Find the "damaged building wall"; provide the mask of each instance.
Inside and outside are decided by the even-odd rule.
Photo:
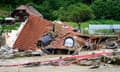
[[[120,40],[120,32],[118,32],[118,40]]]
[[[16,10],[11,13],[11,16],[15,18],[17,22],[18,21],[24,21],[31,15],[33,15],[43,18],[43,15],[36,10],[36,9],[29,5],[21,5],[17,8],[16,9]]]
[[[78,42],[80,44],[81,43],[85,44],[86,41],[82,38],[79,37],[80,33],[79,32],[75,32],[73,31],[73,27],[72,27],[69,25],[63,23],[59,23],[55,22],[53,24],[54,28],[53,26],[54,30],[55,31],[53,31],[56,36],[52,42],[51,41],[50,45],[46,46],[46,48],[50,48],[59,49],[71,49],[71,47],[68,47],[64,45],[64,43],[65,39],[70,37],[71,38],[75,41],[73,42],[75,43]],[[76,44],[74,44],[73,49],[74,49],[75,45]]]
[[[28,20],[23,28],[16,41],[15,40],[14,48],[16,48],[20,50],[35,50],[39,48],[36,46],[36,42],[44,35],[50,31],[51,23],[50,21],[44,19],[37,16],[30,15],[32,16],[29,16]]]

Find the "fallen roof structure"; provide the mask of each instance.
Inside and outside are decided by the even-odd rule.
[[[67,49],[71,48],[69,43],[70,43],[72,42],[67,42],[71,40],[68,39],[68,41],[67,40],[65,44],[65,39],[68,38],[72,38],[74,41],[74,45],[71,47],[75,47],[75,43],[78,42],[76,43],[81,43],[85,44],[86,42],[86,40],[80,37],[79,38],[80,34],[79,32],[74,32],[72,27],[68,25],[63,23],[61,24],[57,23],[53,23],[49,21],[44,19],[37,16],[35,16],[31,15],[26,22],[26,24],[24,24],[24,26],[18,36],[13,46],[15,48],[21,50],[37,50],[38,48],[37,44],[38,40],[42,39],[42,38],[50,33],[55,37],[53,38],[55,39],[51,40],[50,44],[49,44],[44,48],[52,48],[63,49]],[[47,36],[49,39],[46,40],[50,40],[50,39],[49,36]]]
[[[82,35],[78,32],[74,31],[72,27],[71,26],[61,22],[53,22],[53,23],[49,21],[39,17],[38,16],[30,15],[28,19],[24,25],[24,26],[20,32],[13,45],[14,48],[21,50],[36,50],[44,48],[45,49],[62,49],[73,50],[73,51],[79,48],[81,48],[85,46],[89,46],[91,43],[96,46],[98,46],[98,45],[101,41],[106,39],[106,37],[98,36],[94,36]],[[99,47],[95,47],[95,49],[97,48]]]
[[[36,44],[37,40],[50,31],[51,23],[50,21],[44,19],[37,16],[30,15],[27,22],[26,23],[20,33],[14,44],[14,48],[16,48],[20,50],[35,50],[39,48],[36,46]]]

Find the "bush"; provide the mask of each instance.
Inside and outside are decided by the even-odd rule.
[[[96,18],[95,17],[91,8],[84,4],[80,3],[78,4],[76,4],[68,6],[67,8],[63,7],[62,7],[57,11],[55,13],[58,17],[59,20],[66,21],[80,22],[86,21],[92,19]]]
[[[92,8],[97,19],[109,19],[120,20],[120,0],[96,0],[92,3],[91,8]]]

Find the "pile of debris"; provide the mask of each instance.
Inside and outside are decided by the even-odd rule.
[[[44,53],[41,52],[41,50],[34,51],[30,50],[24,51],[19,51],[18,49],[14,49],[7,46],[2,46],[0,49],[0,59],[4,59],[2,60],[7,59],[9,59],[19,57],[27,57],[36,56],[40,56],[44,54]]]
[[[12,48],[5,46],[3,48],[3,45],[0,49],[0,59],[1,59],[14,58],[14,56],[17,52],[18,54],[18,50],[13,50]]]
[[[72,64],[74,64],[82,66],[89,66],[90,68],[91,69],[98,68],[102,66],[106,66],[108,64],[115,64],[120,65],[120,59],[119,54],[120,56],[120,51],[118,50],[116,51],[106,51],[90,53],[80,55],[70,56],[63,57],[61,56],[58,58],[47,60],[34,61],[30,62],[32,61],[26,63],[26,61],[24,64],[24,62],[21,64],[16,64],[4,65],[0,65],[0,67],[8,67],[19,66],[17,65],[28,67],[37,66],[41,66],[45,65],[46,67],[46,65],[59,66],[68,66]],[[7,48],[2,48],[0,51],[1,54],[0,57],[4,54],[4,58],[7,58],[12,57],[18,55],[19,55],[17,49],[16,51],[9,48],[5,49]],[[29,51],[22,53],[20,53],[22,57],[22,55],[30,56],[32,51],[27,52]],[[2,53],[3,52],[5,53]],[[2,58],[3,60],[3,57]]]
[[[78,54],[81,49],[94,50],[102,48],[106,48],[110,49],[119,48],[118,46],[118,44],[120,42],[112,40],[110,41],[106,40],[111,38],[110,37],[102,36],[95,36],[83,35],[76,31],[69,25],[65,24],[61,22],[53,22],[53,23],[49,21],[44,19],[37,16],[30,15],[28,19],[23,23],[22,23],[20,28],[16,31],[12,31],[12,33],[5,33],[6,46],[10,47],[11,48],[16,49],[20,51],[29,51],[29,50],[42,52],[49,53],[53,53],[54,55],[54,51],[55,49],[62,50],[68,50],[68,54],[70,54],[72,50],[73,52],[73,54]],[[54,50],[52,52],[48,51],[50,50]],[[41,49],[42,51],[40,51]]]
[[[120,65],[120,51],[119,50],[115,50],[112,54],[108,55],[103,55],[101,59],[103,63],[104,62],[110,64]]]
[[[80,37],[79,38],[80,34],[79,32],[74,32],[72,27],[68,25],[61,22],[60,23],[58,22],[54,22],[53,25],[53,30],[52,35],[54,36],[53,40],[48,44],[50,45],[45,45],[45,47],[44,45],[45,49],[51,49],[49,48],[53,49],[57,49],[62,50],[60,49],[66,50],[64,49],[71,51],[69,50],[73,51],[72,50],[74,51],[76,49],[82,49],[80,48],[84,45],[86,45],[86,40]],[[41,42],[43,40],[41,39],[37,42]]]
[[[111,54],[112,52],[105,51],[107,52],[103,51],[105,52],[100,52],[88,54],[84,54],[80,55],[72,56],[61,57],[61,56],[58,58],[47,60],[33,61],[35,62],[31,61],[33,62],[29,61],[31,62],[25,62],[24,64],[24,62],[20,64],[12,64],[8,65],[4,64],[6,65],[2,64],[4,65],[0,65],[0,67],[6,67],[21,66],[29,67],[33,66],[46,65],[61,66],[68,66],[72,64],[82,65],[89,66],[99,66],[99,65],[101,61],[100,62],[100,57],[104,54]]]
[[[7,48],[5,49],[9,48],[15,50],[17,49],[19,52],[24,51],[24,52],[28,52],[32,51],[34,55],[35,54],[41,54],[45,53],[50,54],[52,53],[53,55],[55,52],[55,50],[67,50],[67,53],[70,54],[71,54],[71,51],[73,55],[79,54],[77,53],[82,50],[94,50],[103,48],[114,49],[119,48],[119,41],[114,41],[113,43],[113,39],[111,42],[106,39],[111,39],[111,37],[103,36],[96,36],[82,35],[82,34],[77,31],[79,30],[74,30],[74,28],[69,25],[59,21],[56,21],[52,22],[47,20],[43,18],[43,16],[30,6],[28,5],[22,5],[16,9],[11,15],[13,17],[23,19],[26,21],[22,23],[19,29],[17,30],[12,30],[12,32],[10,33],[6,32],[4,38],[5,36],[5,45],[2,45]],[[26,18],[21,18],[24,17]],[[27,15],[27,19],[26,17]],[[19,14],[20,13],[22,14]]]

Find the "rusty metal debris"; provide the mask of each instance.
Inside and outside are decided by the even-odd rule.
[[[110,64],[120,65],[120,58],[119,54],[120,56],[120,51],[114,51],[112,54],[108,55],[103,55],[101,59],[103,63],[104,62]]]
[[[28,19],[26,21],[21,31],[19,31],[19,35],[17,32],[16,35],[16,39],[14,43],[12,48],[17,49],[21,51],[33,50],[34,51],[41,50],[46,53],[49,54],[53,53],[54,55],[54,51],[49,52],[51,51],[48,50],[60,49],[58,50],[68,50],[68,53],[66,54],[71,54],[71,51],[73,55],[79,54],[78,53],[79,51],[84,50],[98,50],[102,48],[118,48],[119,45],[117,44],[120,43],[113,40],[110,44],[107,40],[115,37],[99,36],[92,36],[80,34],[80,33],[73,30],[73,27],[62,22],[51,22],[42,18],[41,18],[37,16],[30,15]],[[9,36],[6,37],[9,38]]]
[[[18,64],[2,65],[0,63],[0,67],[7,67],[20,66],[29,67],[45,65],[60,66],[68,66],[72,64],[74,64],[82,66],[89,66],[90,70],[91,69],[99,68],[101,65],[105,66],[105,64],[111,64],[120,65],[120,50],[119,52],[120,44],[120,33],[118,33],[118,37],[114,36],[96,36],[84,35],[80,33],[71,26],[62,22],[58,21],[56,21],[52,22],[43,18],[42,14],[38,13],[34,8],[28,5],[21,5],[21,6],[17,8],[14,12],[11,13],[11,16],[15,18],[12,23],[16,21],[25,21],[25,22],[21,24],[20,28],[18,30],[14,30],[10,33],[7,32],[2,35],[4,36],[0,36],[0,59],[4,60],[7,59],[18,57],[24,57],[39,56],[48,54],[52,54],[61,53],[65,51],[68,55],[72,54],[72,56],[62,57],[61,55],[59,58],[55,59],[41,61],[30,62]],[[99,50],[101,49],[111,49],[115,51],[113,52],[104,52],[96,53],[81,55],[78,53],[81,51]]]
[[[36,44],[36,43],[39,39],[43,37],[43,35],[47,34],[50,30],[51,22],[49,21],[36,16],[31,16],[33,15],[29,16],[28,20],[23,28],[15,42],[13,47],[20,50],[38,50],[39,49]]]
[[[34,51],[41,50],[45,53],[50,54],[54,54],[54,50],[56,49],[63,50],[68,50],[68,53],[66,54],[70,54],[72,53],[74,55],[78,54],[79,51],[84,50],[98,50],[102,48],[118,48],[118,43],[114,41],[115,42],[109,43],[104,41],[108,41],[106,40],[113,37],[101,36],[96,36],[84,35],[78,32],[71,26],[62,22],[58,21],[56,21],[52,22],[43,18],[42,14],[38,13],[34,8],[28,5],[22,5],[19,7],[12,13],[11,14],[12,17],[17,18],[24,19],[25,21],[22,27],[21,26],[21,31],[13,31],[15,36],[14,35],[15,39],[10,41],[9,44],[11,45],[7,45],[8,47],[10,46],[15,49],[18,49],[20,51],[26,51],[30,50]],[[7,35],[6,40],[9,40],[9,36],[8,37]],[[6,35],[9,34],[8,32]],[[21,15],[19,14],[20,12],[21,14]],[[118,37],[119,39],[119,36]]]
[[[18,65],[23,66],[35,66],[44,65],[48,65],[51,64],[49,65],[60,66],[68,66],[72,64],[75,64],[83,60],[89,60],[90,59],[94,61],[95,63],[95,65],[96,65],[100,62],[95,60],[99,60],[96,58],[99,57],[104,54],[110,54],[113,52],[97,52],[99,53],[96,53],[92,54],[94,53],[90,54],[86,54],[73,56],[61,57],[60,57],[56,59],[46,60],[42,61],[30,62],[18,64],[2,65],[0,65],[0,67],[9,67],[20,66]],[[96,61],[97,62],[95,62],[95,61]]]

